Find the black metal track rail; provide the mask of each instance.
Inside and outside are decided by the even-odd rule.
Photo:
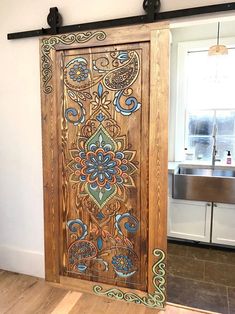
[[[64,26],[57,27],[55,23],[49,24],[52,28],[40,29],[36,30],[13,33],[8,34],[7,37],[9,40],[16,39],[48,35],[54,35],[87,30],[105,28],[120,26],[125,26],[139,24],[144,23],[148,23],[160,21],[183,17],[213,13],[216,13],[228,11],[235,10],[235,2],[213,5],[191,8],[184,9],[166,12],[154,13],[154,1],[150,1],[148,10],[146,15],[122,18],[118,19],[87,23]],[[50,8],[50,14],[53,9],[56,9],[57,12],[53,11],[52,19],[59,16],[55,14],[59,11],[57,8]]]
[[[215,13],[224,12],[228,11],[235,10],[235,2],[229,2],[231,3],[226,3],[214,5],[205,6],[192,8],[177,10],[173,11],[163,12],[157,15],[156,17],[158,21],[163,20],[171,19],[175,18],[186,17],[197,15]]]

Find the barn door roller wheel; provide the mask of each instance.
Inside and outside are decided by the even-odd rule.
[[[143,5],[144,10],[148,13],[148,11],[150,7],[150,2],[155,2],[154,7],[154,13],[158,13],[160,10],[161,3],[160,0],[144,0]]]

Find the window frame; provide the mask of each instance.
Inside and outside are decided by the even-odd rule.
[[[216,44],[216,38],[212,39],[192,41],[179,42],[177,52],[177,64],[176,87],[176,100],[171,109],[175,111],[175,115],[173,123],[175,129],[174,150],[174,161],[184,161],[185,136],[186,124],[187,116],[186,118],[187,110],[187,78],[187,60],[187,56],[188,52],[193,51],[208,50],[209,47]],[[235,47],[235,37],[225,37],[221,39],[221,44],[225,44],[228,48]],[[196,164],[198,162],[195,160],[191,161]]]

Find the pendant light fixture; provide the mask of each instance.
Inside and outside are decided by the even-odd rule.
[[[228,49],[225,45],[221,45],[220,42],[220,22],[218,22],[217,35],[217,44],[210,47],[208,53],[209,56],[223,55],[227,55],[228,53]]]

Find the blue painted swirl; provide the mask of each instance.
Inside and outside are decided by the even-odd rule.
[[[79,124],[84,122],[85,120],[85,110],[81,102],[75,102],[77,103],[79,107],[79,111],[75,108],[69,108],[65,110],[65,117],[68,122],[74,124],[72,125],[77,126]],[[78,119],[71,119],[71,115],[73,117],[77,117],[78,115]]]
[[[121,225],[121,221],[125,220],[123,219],[127,219],[127,220],[124,224],[125,229],[129,232],[132,233],[136,233],[139,227],[139,222],[137,218],[133,216],[129,213],[125,213],[121,215],[120,214],[116,215],[115,220],[115,226],[119,233],[119,234],[123,235],[123,231]]]
[[[116,111],[121,113],[122,115],[127,116],[131,115],[132,113],[136,111],[141,107],[141,103],[139,103],[135,97],[128,97],[125,101],[126,106],[127,104],[127,108],[123,108],[120,102],[121,98],[124,94],[124,90],[121,90],[115,94],[114,103],[113,101]]]
[[[77,240],[81,240],[85,239],[85,238],[87,235],[88,234],[87,229],[87,225],[83,223],[80,219],[75,219],[77,220],[71,220],[67,222],[68,229],[73,233],[78,233],[78,229],[81,228],[81,235],[77,237]]]

